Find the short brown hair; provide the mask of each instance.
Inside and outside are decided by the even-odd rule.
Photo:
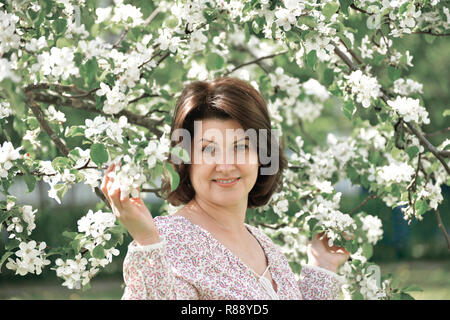
[[[265,100],[259,92],[248,83],[240,79],[229,77],[223,77],[210,81],[194,81],[187,85],[178,99],[174,109],[170,137],[176,129],[187,129],[193,138],[194,121],[206,119],[233,119],[240,123],[244,130],[255,129],[259,140],[259,129],[263,129],[267,132],[268,148],[265,153],[269,158],[272,153],[270,149],[271,140],[271,121]],[[248,208],[266,205],[273,193],[281,191],[283,172],[287,165],[287,161],[284,155],[283,141],[280,136],[276,145],[279,157],[278,162],[278,171],[272,175],[261,175],[261,167],[268,167],[272,164],[263,164],[259,167],[257,180],[248,197]],[[162,190],[169,203],[176,206],[186,204],[194,198],[195,192],[190,181],[189,172],[189,163],[174,164],[170,155],[168,161],[175,169],[180,177],[179,185],[174,191],[170,193],[170,183],[163,179]],[[171,140],[171,147],[177,145],[180,141]]]

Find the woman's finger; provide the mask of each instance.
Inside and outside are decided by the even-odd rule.
[[[109,183],[110,177],[109,179],[108,175],[114,168],[115,164],[111,164],[106,171],[102,182],[101,189],[104,193],[108,193],[107,192],[107,188],[106,188],[108,181]],[[108,196],[106,194],[104,195]]]
[[[120,200],[120,191],[121,193],[120,187],[116,184],[110,181],[108,184],[108,193],[112,202],[113,205],[117,207],[117,209],[121,210],[122,208],[122,206]]]
[[[120,199],[122,206],[127,205],[130,200],[128,193],[122,192],[120,192]]]

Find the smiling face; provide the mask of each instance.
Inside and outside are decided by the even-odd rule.
[[[241,126],[236,120],[207,119],[201,121],[201,127],[194,131],[194,136],[192,140],[192,151],[191,156],[192,163],[190,167],[190,179],[197,197],[212,204],[224,206],[236,205],[248,202],[248,195],[257,180],[258,172],[258,158],[256,146],[249,138]]]

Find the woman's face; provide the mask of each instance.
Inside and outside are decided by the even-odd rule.
[[[224,206],[236,205],[242,203],[247,203],[249,193],[256,181],[258,173],[258,158],[256,146],[256,141],[252,141],[245,134],[244,130],[236,120],[207,119],[197,122],[202,127],[196,127],[192,141],[190,175],[191,182],[197,197],[212,204]]]

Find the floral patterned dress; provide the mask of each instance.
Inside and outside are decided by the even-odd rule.
[[[234,300],[301,299],[313,300],[338,298],[343,279],[335,273],[319,267],[306,265],[302,267],[300,279],[296,280],[286,258],[279,249],[263,231],[255,227],[245,224],[248,229],[259,242],[265,253],[269,265],[263,275],[258,275],[239,258],[204,229],[182,216],[157,216],[154,220],[161,239],[160,243],[142,246],[133,241],[129,244],[123,267],[124,280],[126,286],[122,299],[172,299],[184,300],[199,299],[214,300],[221,299]],[[276,291],[265,275],[269,270],[276,287]]]

